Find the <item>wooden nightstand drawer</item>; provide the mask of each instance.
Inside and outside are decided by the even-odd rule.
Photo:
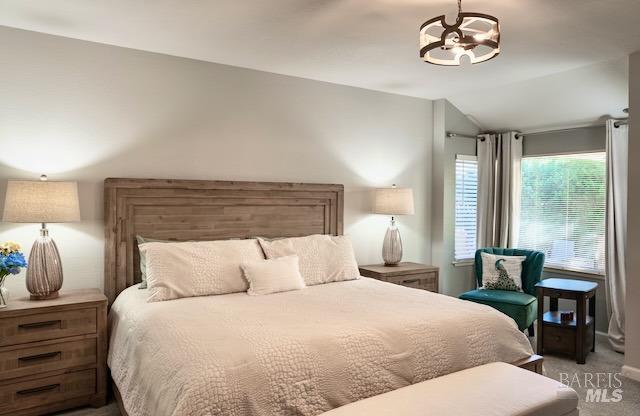
[[[88,370],[80,371],[49,377],[30,380],[8,385],[0,386],[0,415],[7,415],[17,411],[51,404],[81,397],[87,397],[95,394],[96,386],[96,369],[90,369]]]
[[[9,317],[0,319],[0,346],[7,346],[80,335],[96,333],[97,329],[97,323],[96,308],[89,308],[49,313],[36,314],[13,317]]]
[[[436,291],[437,285],[436,278],[437,280],[437,275],[434,273],[420,273],[418,274],[410,274],[398,276],[391,276],[385,279],[386,281],[404,286],[409,287],[431,291]]]
[[[74,341],[62,342],[51,342],[46,345],[34,347],[22,347],[7,351],[0,352],[0,380],[39,374],[48,371],[64,369],[94,364],[97,362],[97,344],[95,338]]]
[[[571,355],[575,355],[575,331],[573,331],[549,325],[544,328],[545,333],[544,336],[544,349],[547,350]]]
[[[404,286],[434,292],[438,292],[438,276],[439,272],[437,267],[417,263],[405,262],[396,266],[372,265],[359,266],[359,270],[361,275],[379,280]]]

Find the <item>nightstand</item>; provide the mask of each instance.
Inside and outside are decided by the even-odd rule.
[[[536,283],[538,306],[537,354],[542,355],[547,352],[558,352],[574,356],[578,364],[585,364],[587,353],[595,351],[596,291],[599,283],[581,280],[558,278],[548,278]],[[576,310],[572,321],[561,321],[561,313],[558,309],[558,299],[570,299],[575,300]],[[550,310],[544,314],[544,299],[547,295],[550,298]],[[588,301],[588,311],[586,306]]]
[[[61,291],[57,299],[33,301],[28,298],[11,299],[8,306],[0,311],[0,415],[35,416],[86,405],[100,407],[106,403],[107,380],[106,365],[107,339],[107,299],[99,290],[95,289]]]
[[[385,266],[384,264],[359,266],[360,274],[364,276],[387,282],[393,283],[413,288],[421,289],[433,292],[438,292],[438,282],[439,270],[437,267],[416,263],[404,262],[394,266]]]

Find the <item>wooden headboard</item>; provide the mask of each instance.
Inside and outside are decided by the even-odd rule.
[[[289,237],[316,234],[342,235],[343,231],[343,208],[344,190],[342,185],[293,183],[212,181],[198,180],[129,179],[109,178],[105,182],[105,293],[111,303],[122,290],[140,281],[139,256],[135,235],[151,238],[181,241],[192,240],[210,240],[261,236],[268,237]]]

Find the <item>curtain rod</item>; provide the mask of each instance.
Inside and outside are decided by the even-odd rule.
[[[581,128],[598,127],[602,127],[607,124],[597,124],[580,127],[576,127],[534,132],[530,133],[517,133],[515,137],[518,138],[522,138],[528,136],[533,136],[546,134],[551,133],[569,131]],[[445,137],[452,138],[456,138],[477,139],[481,135],[474,136],[462,134],[459,134],[451,132],[447,132]],[[628,119],[621,119],[614,122],[614,127],[618,128],[623,125],[628,125]],[[485,133],[488,134],[493,134],[491,133]]]
[[[597,127],[601,127],[606,126],[606,122],[600,123],[591,125],[579,126],[572,127],[546,131],[540,131],[529,133],[522,133],[516,134],[516,138],[521,138],[521,137],[537,135],[549,133],[566,131],[573,130],[579,128]],[[621,119],[615,120],[613,124],[615,128],[619,128],[622,125],[628,125],[628,118],[619,118]],[[629,114],[629,108],[624,108],[622,111],[627,114]]]
[[[520,133],[516,134],[516,138],[520,138],[528,136],[533,136],[546,134],[551,133],[559,132],[570,131],[582,128],[598,127],[602,127],[606,126],[606,123],[599,123],[601,124],[596,124],[579,127],[566,128],[544,131],[540,131],[529,133]],[[628,125],[628,119],[621,119],[614,122],[614,128],[618,128],[622,125]]]
[[[613,123],[615,128],[619,128],[622,125],[628,125],[628,118],[623,118],[625,119],[621,119]],[[622,109],[624,113],[629,114],[629,108]]]
[[[530,133],[522,133],[516,134],[516,137],[519,138],[527,136],[532,136],[545,134],[549,133],[569,131],[581,128],[598,127],[602,127],[606,126],[606,123],[597,124],[586,126],[560,129],[545,131],[534,132]],[[619,128],[622,125],[628,125],[628,119],[620,119],[613,123],[615,128]]]
[[[623,120],[619,120],[615,122],[614,123],[614,127],[617,128],[618,128],[623,125],[628,125],[628,119],[621,119]]]
[[[468,135],[460,134],[450,132],[446,132],[446,137],[451,138],[463,138],[472,139],[476,140],[479,136],[472,136]]]
[[[520,138],[530,136],[542,135],[552,133],[570,131],[582,128],[599,127],[603,127],[606,125],[601,123],[599,124],[595,124],[577,127],[563,128],[559,129],[555,129],[544,131],[539,131],[528,133],[520,133],[516,134],[516,138]]]

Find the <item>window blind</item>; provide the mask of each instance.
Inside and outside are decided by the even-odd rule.
[[[548,156],[524,158],[522,162],[522,184],[519,247],[543,251],[546,256],[546,266],[601,274],[604,272],[606,185],[606,156],[604,152],[592,153]]]
[[[474,258],[476,247],[477,209],[478,170],[476,157],[472,156],[458,155],[456,159],[455,214],[455,242],[454,257],[455,261],[470,259]]]

